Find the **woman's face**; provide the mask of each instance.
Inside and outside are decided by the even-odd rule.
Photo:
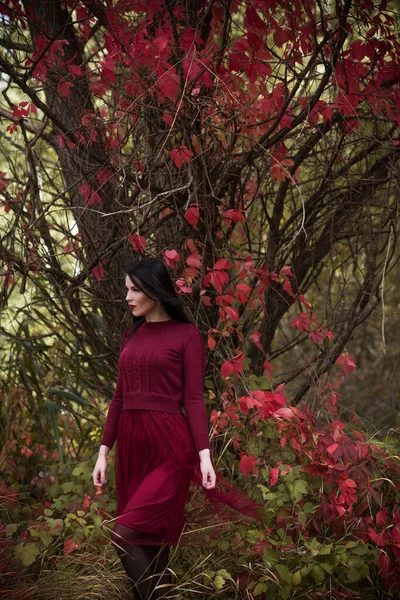
[[[126,299],[128,303],[130,309],[132,313],[135,317],[141,317],[146,315],[154,309],[158,300],[153,300],[144,294],[135,284],[130,278],[129,275],[126,275],[125,285],[127,290]]]

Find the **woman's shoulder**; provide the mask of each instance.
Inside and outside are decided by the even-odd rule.
[[[179,331],[184,339],[188,339],[203,338],[203,334],[199,327],[196,324],[188,322],[182,322],[181,320],[178,324]]]
[[[120,349],[121,351],[123,347],[126,342],[131,336],[132,335],[135,328],[135,326],[131,326],[126,329],[123,332],[120,339]]]

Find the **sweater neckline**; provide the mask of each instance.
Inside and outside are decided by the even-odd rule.
[[[169,320],[161,321],[146,321],[141,325],[147,327],[154,328],[158,328],[164,326],[166,326],[171,323],[172,324],[177,322],[177,320],[175,319],[167,319]]]

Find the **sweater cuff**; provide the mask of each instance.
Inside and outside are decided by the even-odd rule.
[[[104,445],[108,447],[111,450],[113,446],[115,441],[115,437],[112,435],[104,433],[100,443],[100,445]]]
[[[208,434],[200,434],[195,436],[194,441],[195,442],[196,450],[199,451],[205,449],[210,449],[210,444]]]

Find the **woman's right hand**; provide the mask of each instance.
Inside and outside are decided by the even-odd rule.
[[[107,482],[106,478],[107,460],[106,456],[99,455],[92,474],[94,486],[105,485]]]

